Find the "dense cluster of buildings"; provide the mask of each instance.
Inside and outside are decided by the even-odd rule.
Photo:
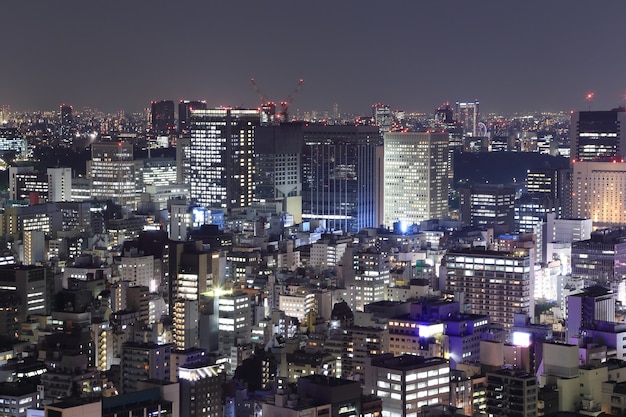
[[[209,108],[204,101],[179,102],[164,101],[152,103],[149,128],[129,134],[120,122],[118,134],[95,132],[84,176],[77,176],[61,161],[41,172],[28,162],[32,142],[17,123],[0,128],[0,152],[13,152],[21,161],[8,167],[9,187],[0,216],[0,415],[7,416],[327,416],[409,417],[451,415],[538,416],[561,412],[622,415],[626,410],[626,329],[621,308],[626,302],[626,188],[624,110],[574,112],[568,136],[558,127],[521,120],[509,124],[481,119],[477,102],[440,106],[432,118],[416,120],[377,103],[371,116],[347,123],[278,120],[263,109]],[[521,184],[454,183],[455,155],[475,152],[536,152],[569,157],[570,168],[531,167]],[[69,106],[62,106],[52,136],[64,147],[89,131]],[[136,158],[138,139],[147,146],[176,148],[171,157]]]

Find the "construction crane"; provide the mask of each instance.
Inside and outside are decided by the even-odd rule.
[[[305,80],[300,79],[297,86],[291,94],[284,100],[280,102],[281,109],[279,114],[276,114],[276,103],[268,98],[267,96],[260,88],[253,77],[250,81],[261,102],[261,109],[267,118],[268,123],[279,123],[282,121],[288,121],[288,112],[289,106],[293,101],[300,89]]]
[[[304,81],[303,79],[300,79],[297,86],[291,94],[283,101],[281,101],[281,117],[284,121],[288,121],[288,110],[289,106],[293,101],[295,97],[295,96],[299,91]]]

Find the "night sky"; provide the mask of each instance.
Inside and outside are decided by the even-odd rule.
[[[87,105],[109,113],[117,110],[140,111],[152,100],[206,99],[210,106],[258,106],[259,100],[249,81],[252,76],[268,96],[278,102],[292,92],[300,78],[306,80],[291,109],[330,111],[336,102],[340,112],[369,113],[371,104],[381,101],[398,110],[430,112],[443,101],[481,100],[481,112],[553,111],[587,109],[585,95],[592,90],[595,94],[591,109],[607,109],[625,104],[626,84],[626,1],[622,0],[359,0],[298,1],[144,0],[114,1],[86,0],[35,1],[5,0],[0,5],[0,104],[10,104],[12,110],[53,110],[63,102],[80,109]]]

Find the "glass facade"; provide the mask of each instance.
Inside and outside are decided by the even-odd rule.
[[[365,227],[375,227],[376,147],[382,144],[378,128],[364,126],[314,126],[304,130],[304,145],[302,161],[303,177],[302,195],[303,203],[303,218],[318,219],[325,219],[327,229],[339,230],[354,233]]]
[[[260,120],[259,110],[217,109],[192,111],[191,122],[191,138],[189,148],[190,169],[189,176],[191,198],[204,207],[223,208],[229,209],[248,206],[252,203],[254,188],[254,145],[255,129],[259,126]]]

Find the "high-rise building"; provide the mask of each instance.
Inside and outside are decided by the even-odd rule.
[[[365,227],[376,227],[376,198],[377,184],[376,171],[377,151],[382,143],[378,128],[371,126],[319,125],[304,126],[304,147],[302,153],[302,216],[306,219],[324,220],[328,229],[339,230],[354,233]]]
[[[131,144],[122,142],[98,142],[92,144],[91,161],[87,162],[87,170],[90,177],[92,198],[104,200],[110,199],[120,205],[135,208],[136,204],[135,198],[136,194],[135,177],[135,164],[133,154],[133,147]]]
[[[470,136],[474,137],[478,135],[478,127],[479,105],[478,100],[473,102],[456,102],[456,119],[463,127],[466,136]]]
[[[256,161],[255,184],[255,200],[274,200],[302,196],[301,157],[304,140],[304,131],[307,127],[302,123],[283,123],[271,125],[262,126],[257,129],[255,136],[255,157]]]
[[[255,129],[260,125],[260,114],[258,110],[250,110],[225,108],[210,110],[192,110],[190,126],[191,134],[189,149],[189,178],[191,198],[204,207],[231,209],[248,207],[252,204],[254,188],[254,151]]]
[[[71,106],[65,105],[61,105],[60,110],[60,129],[59,134],[61,139],[65,142],[71,142],[71,138],[75,132],[75,126],[73,118],[73,110]]]
[[[384,174],[383,178],[384,200],[384,224],[389,226],[398,221],[408,225],[417,224],[425,220],[445,218],[448,214],[448,174],[447,169],[449,137],[447,133],[405,132],[389,132],[384,134]]]
[[[588,111],[574,112],[571,117],[570,134],[570,158],[577,161],[599,161],[622,160],[626,155],[626,120],[626,112],[621,108],[608,111]]]
[[[192,110],[207,110],[207,101],[200,101],[180,100],[178,107],[178,133],[183,134],[189,130],[191,114]]]
[[[602,228],[616,226],[626,223],[626,201],[622,190],[626,189],[626,162],[614,162],[575,161],[572,165],[573,190],[572,195],[572,217],[592,219],[595,228]]]
[[[505,232],[513,230],[514,226],[514,215],[515,187],[498,184],[477,184],[460,190],[460,217],[461,221],[470,226],[485,228],[493,227],[497,233]]]
[[[518,250],[514,252],[498,252],[479,250],[462,250],[458,251],[449,251],[444,257],[442,265],[446,268],[446,289],[454,293],[464,293],[464,303],[469,307],[469,313],[489,316],[492,323],[501,324],[508,331],[514,324],[515,313],[522,313],[533,314],[534,308],[534,298],[531,290],[534,286],[534,271],[531,253],[525,250]]]
[[[572,162],[572,191],[571,212],[566,214],[572,217],[585,218],[592,218],[595,227],[609,227],[626,223],[626,207],[621,190],[626,186],[626,170],[623,162],[626,155],[626,133],[622,131],[626,125],[626,113],[622,108],[608,111],[600,111],[574,112],[571,117],[570,134],[570,155]]]
[[[174,112],[174,102],[171,100],[163,100],[158,102],[154,101],[151,104],[151,127],[153,132],[157,135],[167,135],[174,130],[175,126],[174,119],[175,121]]]

